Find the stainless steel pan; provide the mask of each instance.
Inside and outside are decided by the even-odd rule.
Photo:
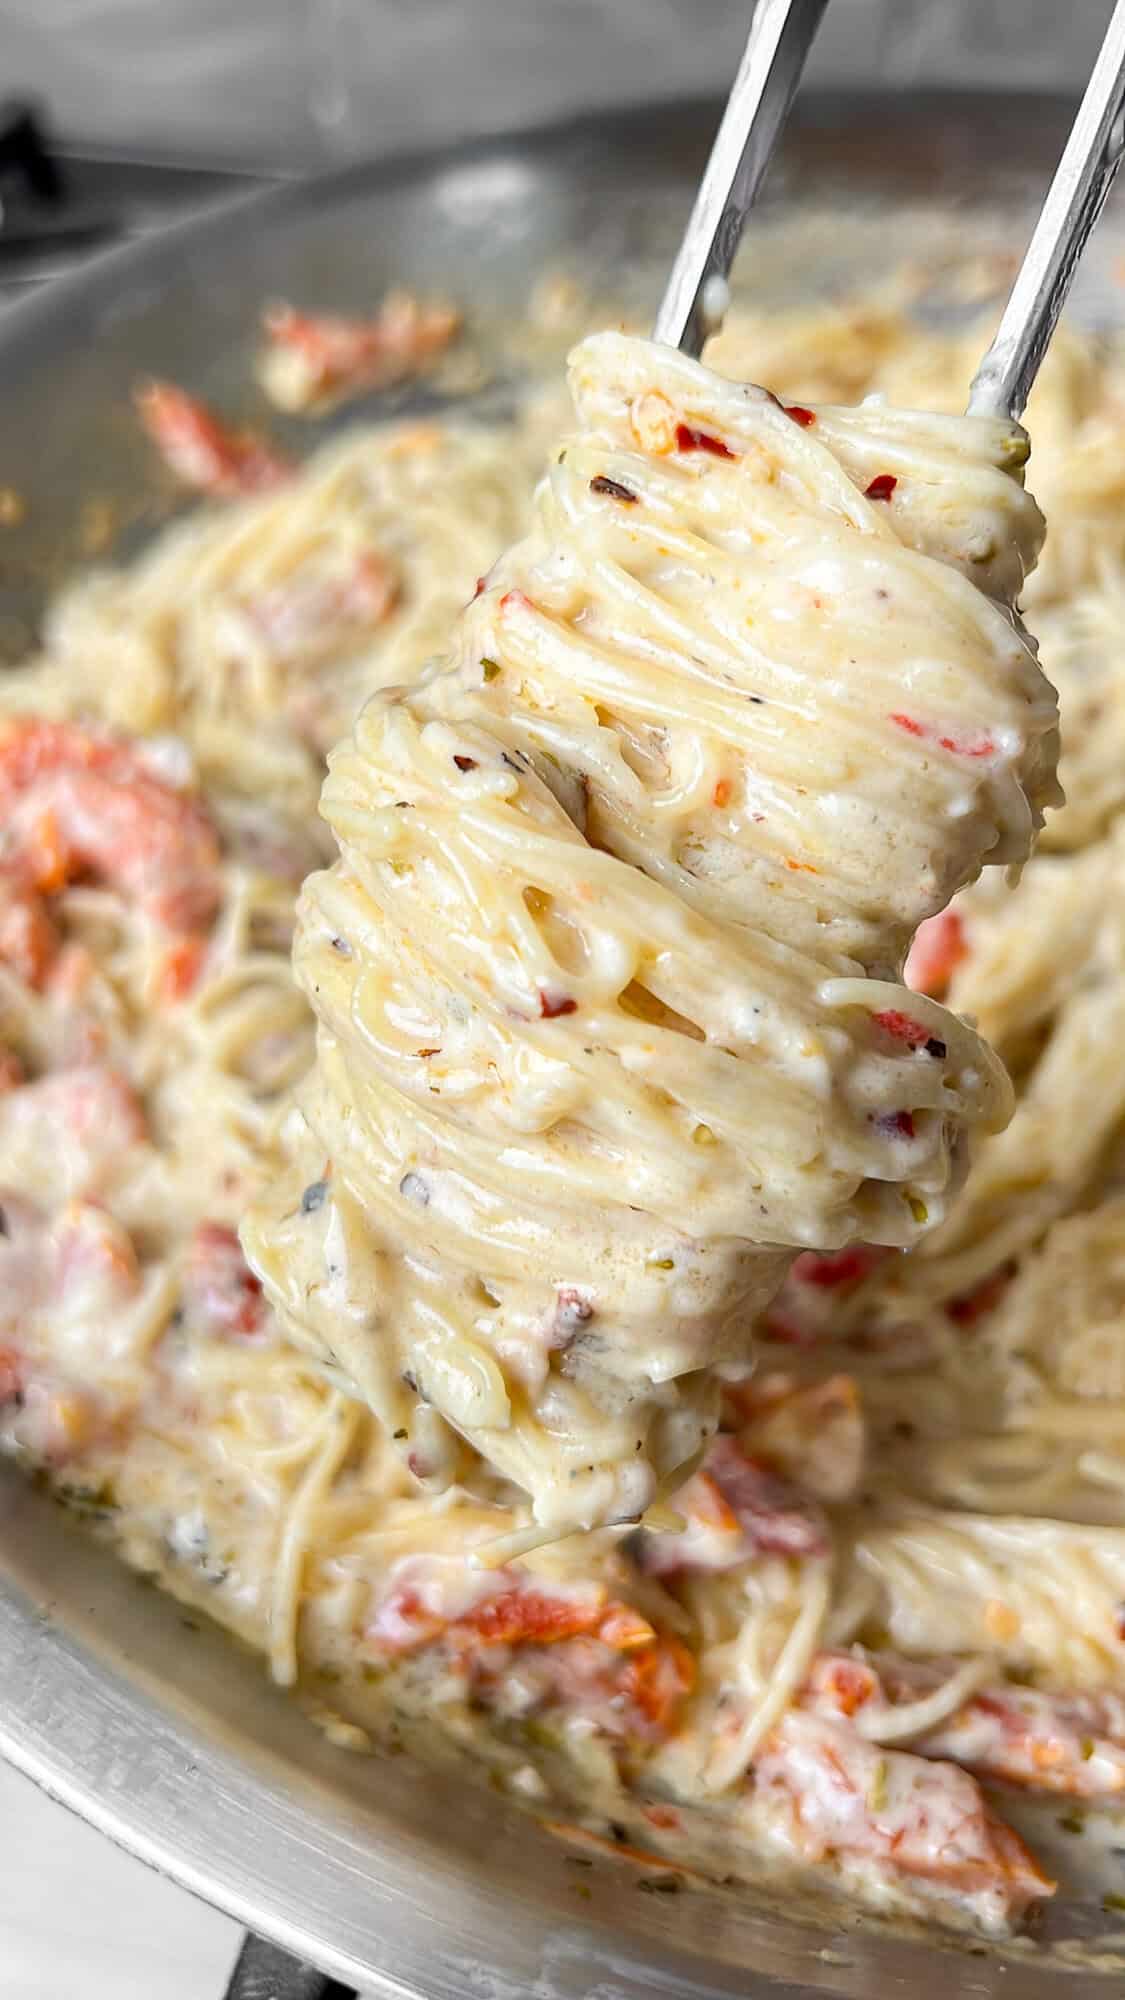
[[[646,2000],[810,1993],[856,1996],[1084,1996],[1109,1989],[1057,1942],[1104,1932],[1098,1885],[1079,1879],[1053,1909],[1043,1941],[1012,1956],[900,1934],[837,1912],[809,1925],[768,1897],[702,1892],[653,1896],[616,1868],[576,1869],[562,1848],[490,1794],[399,1760],[364,1759],[331,1749],[237,1648],[128,1575],[51,1502],[0,1468],[0,1748],[40,1783],[126,1846],[263,1933],[379,1995],[445,2000]],[[351,172],[270,195],[106,261],[35,299],[0,323],[0,483],[25,495],[27,519],[0,544],[0,653],[22,650],[49,587],[81,554],[91,496],[118,507],[127,543],[159,518],[159,487],[128,410],[129,389],[145,372],[167,373],[235,407],[248,402],[248,342],[263,298],[359,307],[391,281],[444,290],[474,306],[495,366],[486,399],[510,397],[524,365],[514,333],[537,273],[558,266],[655,294],[661,264],[678,232],[717,114],[713,106],[646,109]],[[1053,99],[916,95],[909,98],[813,96],[803,102],[741,265],[765,289],[803,293],[849,266],[874,272],[925,244],[918,204],[954,203],[963,222],[1019,242],[1065,133],[1068,108]],[[1108,216],[1085,275],[1084,310],[1112,313],[1121,221]],[[770,219],[797,202],[834,212],[793,267],[771,242]]]

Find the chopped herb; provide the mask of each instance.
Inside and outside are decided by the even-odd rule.
[[[662,1876],[638,1878],[636,1888],[643,1893],[667,1895],[679,1893],[683,1887],[682,1879],[674,1875],[662,1875]]]
[[[564,1857],[566,1864],[573,1867],[587,1869],[591,1869],[594,1865],[592,1860],[588,1856],[571,1855]]]
[[[491,682],[501,674],[501,666],[490,658],[483,658],[481,664],[483,679],[487,682]]]
[[[1105,1911],[1116,1913],[1125,1912],[1125,1895],[1109,1893],[1102,1898],[1102,1906]]]
[[[5,1210],[0,1205],[0,1238],[8,1238],[10,1235],[10,1230]]]
[[[1084,1737],[1081,1743],[1081,1754],[1083,1761],[1088,1761],[1094,1756],[1096,1747],[1094,1739],[1089,1737]]]
[[[947,1053],[947,1046],[945,1042],[936,1037],[929,1037],[925,1043],[925,1051],[927,1055],[936,1060],[945,1060]]]
[[[399,1441],[406,1440],[409,1434],[407,1428],[399,1428],[394,1431],[393,1436],[394,1440]]]
[[[300,1208],[301,1214],[308,1214],[319,1210],[323,1205],[328,1193],[328,1182],[322,1179],[306,1186],[301,1197]]]
[[[1085,1829],[1085,1821],[1082,1815],[1075,1813],[1069,1813],[1060,1817],[1057,1823],[1060,1830],[1069,1834],[1075,1835],[1083,1833]]]
[[[613,498],[625,504],[636,504],[639,496],[623,484],[605,475],[596,475],[589,483],[591,492]]]
[[[462,772],[467,772],[478,768],[478,760],[470,756],[456,753],[453,758],[454,765]]]
[[[907,1205],[914,1221],[920,1226],[928,1220],[928,1209],[926,1205],[919,1197],[912,1195],[906,1195]]]
[[[880,1757],[876,1763],[868,1793],[867,1803],[871,1812],[877,1813],[885,1809],[888,1796],[888,1763],[886,1757]]]
[[[671,1270],[675,1268],[675,1260],[671,1257],[660,1257],[658,1258],[649,1258],[647,1262],[650,1268],[662,1270]]]
[[[63,1505],[85,1518],[92,1519],[107,1519],[116,1511],[118,1506],[112,1485],[109,1481],[103,1481],[96,1486],[77,1486],[60,1488],[58,1497]]]

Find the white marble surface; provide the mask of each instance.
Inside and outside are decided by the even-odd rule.
[[[236,0],[0,0],[5,91],[32,89],[49,103],[58,129],[112,143],[291,163],[498,127],[586,105],[721,86],[736,58],[748,13],[747,0]],[[0,1767],[0,2000],[218,2000],[238,1945],[237,1927],[119,1852],[15,1774]],[[1105,0],[877,0],[833,0],[813,67],[821,81],[923,80],[1078,87],[1110,10]]]

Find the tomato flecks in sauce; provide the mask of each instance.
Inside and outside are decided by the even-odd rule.
[[[695,428],[684,423],[679,423],[676,428],[676,446],[680,452],[703,451],[721,459],[734,460],[737,455],[726,444],[723,440],[712,434]]]
[[[575,1013],[578,1009],[578,1003],[572,996],[553,993],[540,988],[539,997],[539,1009],[541,1017],[550,1019]]]
[[[898,484],[897,476],[884,473],[875,476],[864,490],[864,496],[870,500],[886,502],[890,500]]]
[[[784,412],[790,419],[801,427],[806,428],[814,426],[816,422],[815,413],[806,407],[797,404],[789,406],[784,406]]]
[[[920,926],[911,944],[903,972],[904,983],[912,990],[937,998],[942,997],[957,969],[970,954],[963,919],[955,909],[947,909],[925,920]]]

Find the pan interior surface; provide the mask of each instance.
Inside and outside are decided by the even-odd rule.
[[[451,1769],[421,1774],[411,1757],[368,1759],[331,1747],[233,1644],[130,1576],[45,1497],[0,1465],[0,1748],[47,1788],[130,1848],[265,1934],[375,1992],[432,2000],[672,1996],[682,2000],[755,1993],[1038,1995],[1105,1991],[1091,1953],[1110,1971],[1125,1965],[1096,1889],[1068,1882],[1041,1937],[1002,1947],[890,1930],[849,1910],[783,1913],[767,1893],[691,1890],[672,1897],[613,1867],[587,1868],[504,1803]],[[0,580],[0,658],[27,653],[49,592],[91,553],[90,505],[103,509],[125,551],[163,524],[167,504],[129,410],[137,378],[165,374],[236,412],[249,406],[248,345],[263,301],[280,295],[347,312],[396,283],[463,301],[486,366],[468,401],[483,410],[511,404],[531,374],[521,330],[534,280],[558,271],[632,307],[655,298],[715,125],[714,105],[657,107],[342,174],[255,200],[100,263],[13,313],[0,327],[4,441],[0,479],[24,499],[24,517],[6,531]],[[795,301],[884,276],[903,258],[952,256],[970,233],[1018,252],[1065,135],[1069,107],[1047,98],[813,97],[803,104],[741,257],[741,281],[762,303]],[[1121,317],[1112,271],[1123,244],[1119,212],[1110,211],[1091,249],[1074,310],[1093,324]],[[395,408],[374,398],[342,420],[365,420]],[[425,388],[397,408],[426,407]]]

